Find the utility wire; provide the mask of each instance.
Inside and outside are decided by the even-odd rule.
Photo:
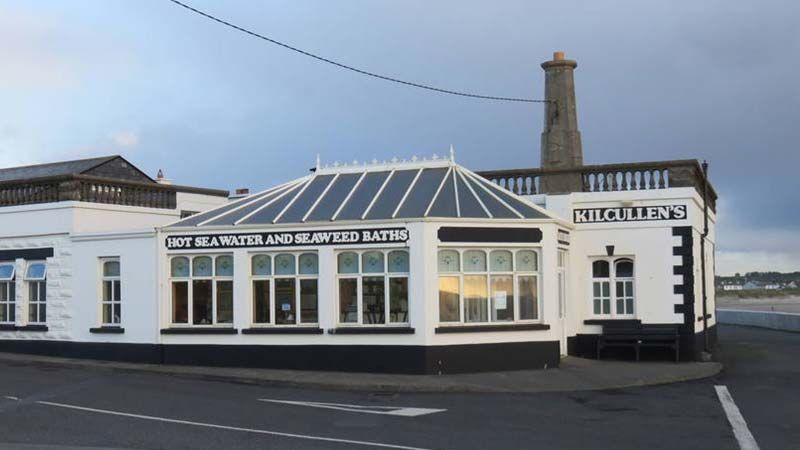
[[[260,39],[323,62],[351,71],[364,75],[384,80],[409,86],[441,93],[473,98],[498,101],[530,103],[549,103],[553,101],[547,100],[525,98],[493,96],[451,90],[403,80],[383,75],[353,67],[306,51],[265,36],[234,24],[197,9],[178,0],[169,0],[169,1],[190,11],[218,23]]]

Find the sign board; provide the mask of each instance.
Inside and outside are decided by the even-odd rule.
[[[687,218],[687,209],[686,205],[660,205],[656,206],[625,207],[607,208],[599,208],[573,209],[573,219],[576,224],[591,223],[628,222],[669,220],[682,220]]]
[[[495,295],[494,304],[494,308],[497,310],[503,310],[507,308],[507,291],[496,291]]]
[[[256,247],[316,246],[331,245],[354,244],[373,244],[402,243],[407,242],[409,235],[408,228],[383,228],[381,229],[361,229],[314,231],[240,233],[230,234],[177,235],[166,237],[165,243],[168,250],[191,250],[245,248]]]

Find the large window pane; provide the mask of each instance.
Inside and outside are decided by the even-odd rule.
[[[253,280],[253,323],[270,323],[270,280]]]
[[[295,284],[296,280],[293,278],[277,278],[275,281],[275,324],[295,324],[297,316],[295,301]],[[276,270],[278,259],[276,256]]]
[[[188,282],[172,282],[172,323],[188,323]]]
[[[538,318],[538,293],[537,278],[534,276],[518,276],[519,288],[519,318],[522,320],[533,320]]]
[[[299,274],[314,275],[318,274],[318,258],[317,254],[311,253],[308,253],[300,255],[299,260]]]
[[[337,255],[337,263],[338,273],[343,274],[350,274],[359,272],[359,265],[358,263],[359,259],[357,254],[352,252],[347,252]]]
[[[209,325],[213,323],[212,294],[212,280],[192,280],[192,291],[193,289],[192,298],[193,303],[192,310],[192,323],[196,325]]]
[[[300,283],[301,323],[318,323],[318,284],[316,279],[301,279]]]
[[[509,275],[494,275],[490,278],[491,282],[491,294],[492,316],[492,321],[514,321],[514,301],[513,276]]]
[[[251,271],[252,275],[259,276],[267,276],[271,275],[271,259],[269,255],[256,255],[252,257],[252,264]]]
[[[290,254],[280,254],[275,256],[275,275],[293,275],[296,273],[295,266],[295,259],[294,255]],[[277,293],[276,296],[277,299]]]
[[[465,322],[488,322],[488,304],[486,280],[486,276],[480,275],[468,275],[464,277],[464,318]]]
[[[226,280],[224,281],[217,281],[217,289],[216,294],[217,306],[216,317],[217,323],[233,323],[233,282]]]
[[[171,277],[189,277],[189,259],[185,257],[176,257],[171,259]]]
[[[108,302],[112,301],[113,297],[113,282],[111,281],[104,281],[103,284],[103,298],[102,298],[104,302]]]
[[[0,264],[0,280],[11,280],[13,277],[15,270],[15,269],[14,265],[10,264]]]
[[[382,252],[372,251],[370,252],[365,252],[362,256],[362,269],[364,273],[380,273],[384,272],[384,255]]]
[[[42,279],[45,277],[46,269],[46,265],[43,263],[32,263],[28,265],[28,267],[25,276],[26,279],[30,279],[35,280]]]
[[[408,322],[408,278],[405,277],[389,278],[390,300],[390,322],[395,323],[404,323]]]
[[[354,278],[350,279],[339,279],[339,311],[340,317],[339,319],[341,323],[357,323],[358,319],[357,306],[358,302],[357,285],[357,279]]]
[[[385,292],[384,277],[380,276],[362,277],[362,309],[362,323],[367,324],[380,324],[385,323]]]
[[[512,272],[512,254],[510,251],[502,250],[496,250],[491,252],[490,257],[490,270],[494,272]]]
[[[458,277],[439,277],[439,318],[440,322],[457,322],[460,320],[459,307],[459,301],[460,293]]]
[[[213,271],[212,266],[212,262],[211,257],[204,256],[201,256],[193,258],[192,263],[192,277],[211,277]]]
[[[409,255],[407,251],[393,251],[388,253],[388,272],[393,273],[405,273],[409,272]]]
[[[486,255],[484,251],[478,250],[470,250],[463,253],[463,257],[464,261],[463,262],[464,272],[486,272]]]
[[[459,272],[460,268],[459,253],[454,250],[440,250],[438,253],[438,269],[440,273],[455,272]]]

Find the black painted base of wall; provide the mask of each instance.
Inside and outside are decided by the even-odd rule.
[[[569,355],[593,359],[596,358],[598,335],[594,334],[579,334],[568,338],[567,346]],[[704,340],[702,332],[690,335],[681,332],[679,344],[680,344],[680,357],[681,361],[699,361],[701,353],[704,347]],[[610,348],[603,351],[603,358],[616,359],[634,359],[634,354],[632,350],[621,348]],[[647,360],[649,355],[657,358],[663,355],[665,360],[669,360],[672,352],[661,352],[657,349],[644,349],[642,352],[642,357]],[[709,335],[709,347],[713,350],[717,343],[717,331],[716,326],[711,326],[708,331]]]
[[[0,352],[26,353],[40,355],[142,363],[309,370],[417,374],[443,374],[549,368],[558,367],[559,359],[559,342],[527,342],[434,346],[330,345],[285,346],[273,345],[210,345],[99,343],[38,340],[0,340]]]

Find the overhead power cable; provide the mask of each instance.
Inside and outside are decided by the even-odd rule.
[[[512,102],[533,103],[548,103],[552,101],[548,100],[514,97],[491,96],[445,89],[419,83],[407,81],[357,68],[324,57],[292,46],[239,26],[197,9],[189,5],[177,0],[169,0],[169,1],[190,11],[218,23],[249,35],[323,62],[333,65],[337,67],[371,77],[404,85],[441,93],[459,96],[488,100]]]

